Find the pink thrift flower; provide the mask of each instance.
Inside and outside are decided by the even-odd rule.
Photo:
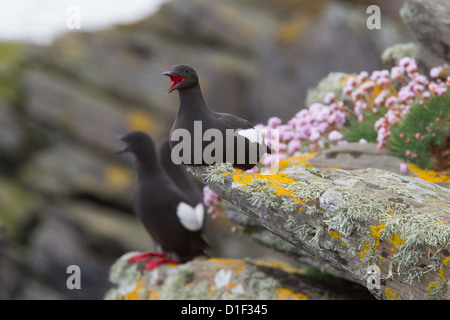
[[[368,142],[366,139],[362,138],[359,140],[360,145],[361,144],[367,144]]]
[[[423,92],[424,88],[424,86],[420,84],[414,84],[412,87],[413,91],[416,92]]]
[[[406,150],[405,152],[405,156],[410,157],[408,156],[412,156],[410,155],[412,154],[410,150]]]
[[[364,103],[360,100],[359,100],[355,102],[354,110],[356,115],[361,116],[362,114],[362,110],[365,109],[365,103]]]
[[[276,128],[278,126],[282,123],[282,120],[280,118],[276,117],[271,117],[268,121],[268,126],[272,128]]]
[[[301,145],[301,142],[298,140],[292,139],[288,144],[287,148],[288,154],[293,154],[300,149]]]
[[[418,67],[415,61],[413,59],[406,68],[407,69],[405,69],[408,74],[411,75],[415,72],[418,71]]]
[[[443,69],[442,66],[437,66],[439,67],[435,67],[430,70],[430,76],[433,78],[437,78],[439,77],[442,70]]]
[[[388,107],[389,107],[397,102],[397,98],[394,96],[390,96],[392,97],[388,97],[385,102],[385,106]]]
[[[342,139],[343,137],[343,135],[339,132],[335,130],[334,130],[329,133],[328,138],[331,141],[337,141]]]
[[[343,88],[343,93],[347,95],[350,95],[351,93],[354,89],[354,87],[350,85],[345,85]]]
[[[425,85],[427,85],[429,81],[428,80],[425,76],[419,73],[414,73],[413,75],[413,79],[418,83]]]
[[[206,185],[203,189],[203,201],[205,205],[210,206],[215,204],[219,201],[220,197],[215,193],[207,186]]]
[[[445,87],[440,86],[436,88],[435,92],[438,96],[442,96],[443,95],[447,92],[447,88]]]
[[[368,82],[364,82],[360,87],[360,89],[364,90],[365,91],[369,91],[369,90],[374,88],[375,84],[373,81],[366,81]]]
[[[396,66],[391,69],[391,73],[390,74],[391,78],[399,80],[398,79],[402,76],[404,72],[404,68],[400,66]]]
[[[330,104],[331,103],[335,100],[335,96],[333,92],[328,92],[330,93],[327,93],[324,99],[324,101],[326,104]]]
[[[422,93],[422,97],[426,99],[428,99],[431,95],[429,91],[426,91]]]
[[[320,137],[320,133],[318,129],[314,127],[312,127],[311,130],[310,137],[309,135],[309,140],[313,142],[317,141]]]
[[[399,65],[400,66],[402,67],[405,68],[413,61],[415,61],[411,58],[409,57],[405,57],[401,59],[400,58]]]
[[[400,163],[399,168],[400,166],[399,171],[399,172],[403,173],[407,173],[408,172],[408,168],[406,163]]]
[[[419,132],[418,132],[415,134],[415,138],[418,139],[422,138],[421,137],[421,133]]]

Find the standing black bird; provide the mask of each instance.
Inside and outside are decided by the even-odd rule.
[[[175,165],[171,157],[171,150],[170,143],[168,137],[160,143],[159,148],[159,153],[160,161],[166,172],[172,180],[179,188],[184,194],[197,203],[203,202],[203,195],[200,189],[196,184],[192,176],[186,171],[186,168],[183,164]]]
[[[177,90],[179,95],[179,105],[178,112],[170,133],[172,152],[177,157],[179,162],[190,165],[207,165],[216,163],[227,162],[231,163],[236,167],[244,170],[248,170],[254,167],[265,153],[271,153],[271,149],[266,145],[260,130],[247,120],[227,113],[219,113],[211,110],[207,107],[202,95],[197,74],[192,67],[185,65],[175,65],[168,71],[162,74],[171,77],[172,85],[167,93]],[[185,133],[189,134],[189,141],[185,144]]]
[[[182,262],[188,261],[196,256],[202,255],[207,246],[202,234],[204,217],[204,209],[203,205],[186,196],[169,177],[161,165],[154,142],[148,135],[142,132],[136,131],[128,134],[119,139],[126,143],[117,153],[130,152],[135,156],[138,178],[138,183],[135,191],[134,210],[137,216],[163,253],[147,253],[133,257],[128,261],[137,261],[156,256],[161,258],[160,260],[147,262],[145,266],[149,271],[164,262],[177,263],[172,257]]]

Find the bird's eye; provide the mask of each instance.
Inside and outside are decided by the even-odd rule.
[[[186,71],[185,69],[185,73],[189,73],[189,72],[188,68]]]

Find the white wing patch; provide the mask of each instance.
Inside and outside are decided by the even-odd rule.
[[[195,208],[183,202],[180,202],[177,207],[177,215],[182,225],[187,229],[191,231],[198,231],[203,227],[204,209],[202,203],[197,204]]]
[[[258,144],[262,144],[264,143],[264,139],[261,130],[258,128],[254,127],[252,128],[239,130],[237,133],[238,134],[246,138],[252,143],[257,142]]]

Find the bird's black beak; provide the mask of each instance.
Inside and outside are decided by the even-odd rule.
[[[185,80],[184,78],[170,71],[166,71],[161,74],[170,77],[172,84],[167,93],[168,94],[175,90],[176,90],[178,85]]]
[[[128,145],[125,145],[123,146],[116,151],[116,154],[122,154],[129,151]]]
[[[120,154],[130,151],[128,145],[124,145],[115,152],[116,154]],[[119,135],[116,135],[115,137],[114,135],[114,139],[119,141],[123,141],[123,136]]]

